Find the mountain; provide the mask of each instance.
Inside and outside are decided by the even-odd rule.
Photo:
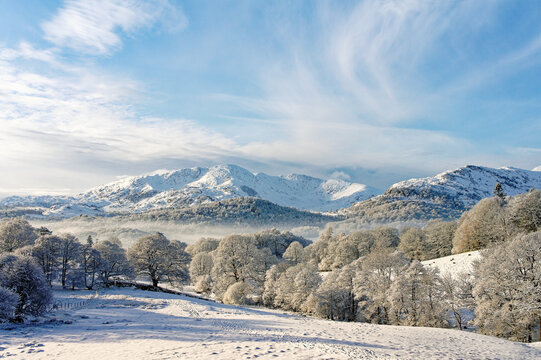
[[[91,189],[74,197],[60,196],[46,196],[10,197],[0,201],[0,207],[36,207],[45,208],[44,215],[73,216],[81,214],[96,215],[142,212],[161,209],[176,209],[221,200],[244,197],[256,197],[282,206],[293,207],[304,210],[327,211],[347,207],[381,192],[365,185],[333,179],[324,180],[304,175],[271,176],[263,173],[255,174],[237,165],[220,165],[209,168],[196,167],[171,171],[162,170],[140,176],[128,177]]]
[[[193,206],[173,209],[169,208],[157,210],[152,210],[141,213],[137,213],[125,216],[127,220],[173,221],[180,223],[193,223],[214,225],[218,224],[223,225],[229,225],[242,224],[250,226],[268,224],[293,225],[305,224],[316,225],[324,225],[329,222],[343,220],[343,217],[334,215],[334,216],[309,211],[299,210],[295,208],[281,206],[266,200],[252,197],[245,197],[241,198],[234,198],[217,201],[207,202]]]
[[[347,210],[350,216],[364,219],[369,222],[385,222],[419,220],[428,220],[436,218],[449,219],[455,219],[482,199],[491,196],[495,185],[500,182],[506,195],[511,196],[526,192],[532,188],[541,189],[541,171],[533,171],[507,167],[496,169],[492,168],[469,165],[453,170],[444,172],[432,177],[417,179],[412,179],[396,183],[382,194],[356,204]]]

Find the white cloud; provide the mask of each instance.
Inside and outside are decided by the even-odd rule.
[[[139,102],[139,85],[133,81],[108,74],[96,69],[71,65],[62,66],[62,62],[53,56],[53,52],[35,50],[30,51],[25,44],[18,49],[0,49],[0,152],[1,156],[0,173],[12,175],[0,178],[0,188],[49,188],[55,184],[79,190],[98,183],[120,170],[131,171],[129,164],[151,164],[175,159],[197,161],[221,158],[225,155],[233,156],[241,151],[235,142],[190,120],[139,117],[130,104]],[[47,63],[55,64],[47,69]]]
[[[138,30],[152,26],[158,22],[168,31],[177,31],[187,26],[187,20],[183,13],[176,7],[171,6],[166,0],[147,1],[133,0],[67,0],[63,8],[49,21],[42,24],[45,38],[60,47],[67,47],[90,54],[97,55],[107,54],[120,47],[122,42],[120,33],[130,35]]]

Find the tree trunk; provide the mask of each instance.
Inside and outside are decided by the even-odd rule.
[[[157,287],[158,285],[158,279],[154,278],[152,278],[152,283],[154,287]]]

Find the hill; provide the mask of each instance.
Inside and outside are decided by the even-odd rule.
[[[444,172],[432,177],[402,181],[393,185],[382,194],[356,204],[349,208],[347,212],[351,217],[359,218],[367,222],[393,222],[438,219],[449,220],[459,218],[464,211],[469,209],[483,198],[490,197],[496,184],[500,182],[506,194],[511,196],[526,192],[532,188],[541,189],[541,172],[508,167],[498,169],[470,165],[457,169]]]

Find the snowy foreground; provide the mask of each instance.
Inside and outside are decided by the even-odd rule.
[[[50,321],[38,325],[16,326],[0,329],[0,358],[31,359],[246,359],[264,358],[305,359],[486,359],[541,359],[541,347],[513,342],[477,334],[448,329],[383,326],[369,324],[336,322],[304,317],[269,309],[231,306],[183,296],[129,289],[102,291],[96,296],[88,292],[57,292],[57,298],[63,302],[71,302],[79,306],[50,314]]]

